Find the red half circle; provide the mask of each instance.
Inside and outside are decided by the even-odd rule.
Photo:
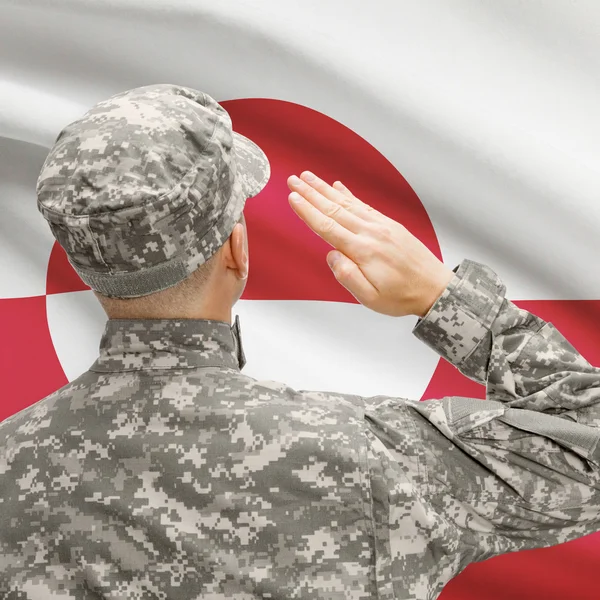
[[[264,149],[270,160],[272,172],[270,181],[261,193],[247,202],[245,212],[248,228],[251,269],[243,299],[342,301],[356,303],[355,298],[337,283],[325,261],[325,256],[331,247],[308,229],[292,211],[287,200],[289,191],[286,184],[289,175],[311,169],[331,183],[339,178],[357,195],[382,212],[402,223],[441,259],[440,248],[431,222],[419,198],[396,168],[376,149],[359,135],[330,117],[301,105],[272,99],[245,99],[222,102],[231,115],[236,130],[254,140]],[[73,270],[60,246],[55,244],[50,259],[47,281],[47,293],[51,294],[89,289]]]
[[[223,102],[232,118],[235,130],[255,141],[263,148],[271,163],[272,176],[265,189],[256,197],[247,201],[245,212],[248,224],[251,269],[244,299],[314,300],[356,302],[355,298],[337,283],[324,259],[331,247],[309,230],[290,208],[287,198],[289,193],[286,182],[289,176],[310,169],[330,183],[339,179],[357,195],[378,210],[399,221],[441,258],[439,246],[432,224],[419,198],[396,168],[374,147],[352,130],[326,115],[298,104],[270,99],[245,99]]]
[[[2,344],[0,344],[0,363],[2,371],[2,402],[0,402],[0,421],[36,402],[67,383],[67,379],[57,357],[51,338],[47,321],[45,296],[11,299],[0,299],[0,329],[2,333]]]

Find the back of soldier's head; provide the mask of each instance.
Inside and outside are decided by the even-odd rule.
[[[211,276],[211,261],[241,219],[246,199],[255,195],[265,186],[270,174],[268,160],[260,148],[248,139],[233,131],[230,116],[213,98],[199,91],[175,85],[155,85],[128,90],[99,103],[60,133],[42,168],[37,184],[38,206],[77,274],[104,300],[143,298],[142,302],[162,301],[179,297],[207,283]]]

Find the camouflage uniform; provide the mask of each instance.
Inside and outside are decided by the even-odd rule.
[[[551,324],[519,308],[505,297],[505,286],[490,268],[466,259],[455,270],[455,276],[413,333],[467,376],[487,386],[486,400],[452,397],[428,401],[300,391],[272,381],[258,381],[240,373],[245,360],[238,325],[206,320],[108,320],[96,363],[78,379],[0,424],[0,596],[5,600],[62,599],[293,599],[435,599],[445,583],[469,564],[501,553],[556,544],[600,530],[599,453],[600,370],[590,365]]]

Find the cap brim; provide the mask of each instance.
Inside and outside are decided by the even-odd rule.
[[[244,136],[236,132],[233,132],[234,150],[235,150],[237,166],[237,175],[241,182],[246,198],[250,198],[257,195],[266,185],[270,177],[270,165],[266,155],[259,146]]]

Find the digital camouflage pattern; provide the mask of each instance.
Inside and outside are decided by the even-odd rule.
[[[233,131],[230,116],[213,98],[199,91],[179,86],[161,84],[128,90],[99,103],[60,133],[43,166],[37,184],[38,208],[48,222],[55,237],[66,252],[70,262],[85,283],[107,296],[136,297],[165,289],[183,280],[215,253],[227,239],[241,215],[247,198],[254,196],[264,188],[270,176],[269,162],[261,149],[248,139]]]
[[[255,380],[239,372],[244,360],[238,325],[206,320],[108,320],[98,358],[87,373],[46,398],[0,424],[0,597],[5,600],[62,599],[190,600],[236,598],[429,600],[437,597],[445,583],[472,562],[507,552],[556,544],[600,530],[599,437],[600,370],[590,365],[551,324],[516,306],[505,297],[505,287],[490,268],[466,259],[427,315],[415,325],[414,334],[469,377],[487,385],[487,400],[452,397],[427,401],[294,390],[282,383]]]

